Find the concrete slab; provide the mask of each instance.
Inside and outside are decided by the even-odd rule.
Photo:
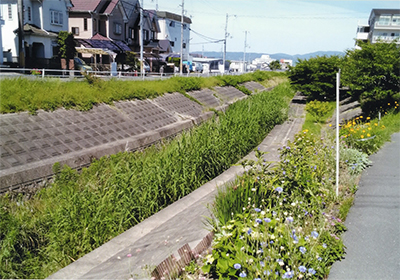
[[[222,105],[223,103],[222,101],[215,96],[215,92],[209,89],[203,89],[201,90],[188,92],[188,94],[203,104],[204,107],[209,108],[216,108]]]
[[[243,84],[246,88],[252,92],[264,91],[267,89],[259,83],[258,83],[254,81],[249,81],[251,82],[246,82]]]
[[[215,87],[214,90],[217,94],[218,97],[222,100],[223,100],[224,104],[230,104],[238,100],[240,100],[248,97],[244,93],[237,89],[231,86],[226,86],[228,87]]]

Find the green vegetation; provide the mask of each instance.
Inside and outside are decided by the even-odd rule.
[[[336,106],[335,102],[323,102],[316,100],[307,103],[306,108],[307,112],[305,122],[303,125],[303,130],[307,130],[316,135],[318,135],[321,133],[321,129],[324,127],[327,120],[332,117],[333,112]]]
[[[311,58],[307,60],[303,60],[299,59],[295,67],[290,67],[289,71],[288,71],[291,82],[295,89],[300,91],[311,100],[330,101],[335,100],[336,92],[336,75],[341,65],[341,58],[338,56],[334,56],[328,57],[326,56]]]
[[[288,104],[295,94],[287,81],[270,92],[263,92],[232,104],[225,113],[221,113],[212,120],[184,133],[178,137],[147,149],[141,152],[117,154],[94,161],[91,166],[79,173],[66,166],[54,165],[55,181],[50,186],[38,192],[30,199],[9,194],[0,198],[0,278],[38,278],[45,277],[72,262],[192,191],[230,167],[257,145],[275,125],[284,121],[287,116]]]
[[[299,134],[281,150],[281,160],[273,170],[264,166],[259,152],[259,166],[254,166],[250,173],[238,178],[237,182],[218,194],[213,210],[215,220],[211,220],[215,234],[212,253],[205,257],[202,270],[214,279],[243,278],[250,279],[261,278],[276,279],[287,278],[322,279],[328,274],[330,266],[344,254],[344,247],[339,237],[345,228],[341,220],[337,217],[338,211],[334,207],[341,198],[336,198],[334,189],[335,161],[335,150],[330,143],[313,134],[304,131]]]
[[[399,47],[395,42],[389,43],[379,42],[374,44],[358,42],[361,49],[348,50],[343,58],[337,56],[325,57],[317,57],[306,60],[299,60],[295,67],[291,67],[288,75],[294,88],[299,91],[308,96],[310,100],[330,101],[335,99],[336,85],[336,74],[341,68],[341,86],[350,88],[347,93],[341,93],[344,95],[349,95],[355,100],[359,100],[364,114],[374,117],[380,112],[387,110],[394,102],[400,100],[400,52]]]
[[[89,110],[95,105],[101,103],[111,104],[115,101],[135,99],[141,99],[154,98],[165,93],[177,92],[184,93],[188,91],[227,85],[235,86],[241,89],[240,84],[249,81],[255,81],[262,82],[275,77],[280,78],[287,76],[283,73],[278,73],[257,71],[252,73],[236,76],[198,77],[173,77],[169,79],[146,81],[124,81],[113,79],[109,81],[104,81],[95,77],[88,75],[84,82],[78,81],[65,82],[57,79],[40,79],[30,80],[22,78],[12,79],[3,79],[1,83],[0,97],[1,101],[0,106],[0,113],[9,113],[25,111],[35,112],[39,109],[47,110],[51,111],[61,107],[69,109],[74,108],[81,110]]]
[[[376,116],[379,111],[384,111],[390,108],[393,103],[400,100],[400,49],[396,42],[390,43],[379,42],[374,44],[358,42],[361,50],[356,49],[347,51],[344,61],[342,83],[350,88],[350,93],[355,100],[360,100],[363,112],[370,116]]]

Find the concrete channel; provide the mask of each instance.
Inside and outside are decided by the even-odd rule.
[[[248,97],[237,89],[229,86],[190,92],[186,93],[200,103],[198,103],[179,93],[166,94],[151,100],[135,100],[115,102],[113,106],[101,104],[88,111],[83,111],[59,109],[53,112],[39,110],[35,116],[26,112],[0,115],[0,193],[12,190],[22,190],[32,188],[45,182],[53,176],[52,166],[56,163],[64,164],[77,169],[87,166],[95,159],[120,152],[137,150],[153,144],[167,137],[171,137],[204,121],[211,118],[215,113],[209,109],[223,110],[233,102]],[[261,84],[254,82],[246,82],[244,86],[252,92],[267,90]]]

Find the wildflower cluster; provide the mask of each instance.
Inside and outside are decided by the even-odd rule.
[[[382,131],[386,129],[385,125],[378,119],[372,119],[369,117],[359,116],[349,121],[341,127],[340,132],[341,139],[343,139],[348,146],[352,148],[357,149],[367,154],[371,154],[377,151],[381,144],[382,140],[380,135]],[[399,104],[395,100],[394,104],[388,103],[388,106],[394,105],[390,110],[396,113],[399,109]],[[384,111],[384,115],[388,114]]]
[[[281,149],[281,161],[273,172],[254,167],[252,171],[252,176],[243,176],[240,183],[218,195],[214,211],[218,219],[214,226],[215,236],[213,243],[213,250],[202,268],[203,271],[221,279],[235,278],[256,279],[322,279],[328,272],[329,266],[343,254],[343,247],[342,242],[338,236],[345,228],[340,220],[324,212],[330,202],[329,198],[333,190],[333,172],[334,146],[325,144],[324,139],[316,139],[305,130],[296,136],[294,141]],[[244,193],[247,201],[239,208],[231,207],[218,198],[230,199],[237,198],[235,202],[241,203],[239,197],[243,198]],[[229,211],[230,219],[220,219],[222,211]],[[254,174],[255,170],[259,170],[258,174]]]

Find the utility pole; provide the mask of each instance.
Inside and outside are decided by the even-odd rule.
[[[182,77],[183,69],[183,32],[184,16],[184,0],[182,0],[182,7],[181,24],[181,40],[180,45],[181,49],[180,60],[180,74]]]
[[[245,31],[245,35],[244,48],[243,66],[243,73],[247,72],[246,71],[246,55],[247,39],[247,35],[248,31]]]
[[[143,9],[144,7],[143,0],[141,1],[140,16],[140,70],[142,78],[143,78],[143,34],[144,36],[143,27]]]
[[[225,35],[224,40],[224,44],[223,61],[223,73],[225,73],[225,69],[226,55],[226,46],[228,34],[227,30],[228,20],[228,12],[226,15]]]
[[[18,55],[19,65],[22,68],[26,67],[25,66],[24,45],[23,40],[24,42],[23,34],[24,36],[23,27],[23,2],[22,0],[18,0],[17,4],[18,14],[18,47],[19,57]]]

